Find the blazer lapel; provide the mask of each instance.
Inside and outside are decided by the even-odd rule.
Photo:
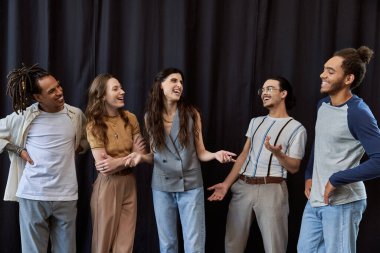
[[[182,149],[180,145],[177,141],[179,133],[180,126],[178,109],[177,109],[173,119],[172,128],[171,126],[170,134],[165,136],[167,137],[165,139],[166,146],[171,153],[172,153],[179,158],[180,158],[179,150],[181,150]]]
[[[178,109],[177,109],[173,119],[173,121],[170,133],[172,139],[175,144],[176,142],[179,134],[180,126],[179,114]]]

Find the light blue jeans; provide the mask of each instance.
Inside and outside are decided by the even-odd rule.
[[[76,253],[76,225],[77,201],[42,201],[19,198],[19,212],[22,252],[35,253],[47,252],[49,236],[51,240],[51,251],[54,253]]]
[[[356,241],[359,229],[359,224],[366,207],[366,199],[340,205],[331,205],[319,207],[311,207],[309,201],[307,202],[302,219],[301,229],[297,248],[299,253],[356,253]]]
[[[195,189],[182,192],[165,192],[152,190],[153,194],[154,209],[155,213],[161,253],[178,253],[177,222],[178,212],[181,221],[185,253],[204,253],[205,249],[205,219],[204,196],[203,186]]]

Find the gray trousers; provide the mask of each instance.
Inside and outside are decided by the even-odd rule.
[[[29,253],[46,253],[50,236],[51,242],[51,249],[52,253],[76,253],[76,225],[77,201],[39,201],[19,198],[19,214],[22,252]]]
[[[229,207],[227,219],[225,242],[225,253],[244,253],[252,222],[256,218],[262,235],[264,247],[266,253],[285,253],[287,248],[288,236],[288,216],[289,210],[287,185],[285,181],[279,184],[260,184],[253,185],[247,184],[240,179],[231,186],[232,198]]]

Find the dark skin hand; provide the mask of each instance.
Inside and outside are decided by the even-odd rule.
[[[328,181],[325,187],[324,198],[324,203],[328,205],[330,204],[329,199],[332,195],[334,190],[335,190],[335,187],[329,182],[331,181]]]
[[[21,154],[20,152],[20,157],[25,161],[32,165],[34,165],[34,163],[32,159],[30,157],[27,151],[26,150],[22,150]]]

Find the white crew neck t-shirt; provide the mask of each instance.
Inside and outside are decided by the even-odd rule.
[[[62,111],[55,113],[49,113],[41,111],[41,114],[31,123],[26,140],[26,148],[31,158],[35,163],[32,165],[27,163],[23,172],[16,195],[17,197],[34,200],[53,201],[69,201],[78,199],[78,189],[75,166],[75,130],[67,112],[66,106]]]

